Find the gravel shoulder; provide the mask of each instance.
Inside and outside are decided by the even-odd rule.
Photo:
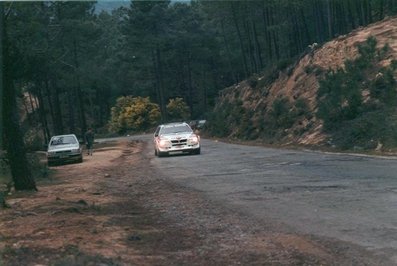
[[[15,193],[7,198],[7,202],[12,208],[0,210],[0,248],[1,252],[0,265],[387,265],[387,261],[375,256],[360,248],[347,243],[330,239],[320,239],[307,235],[300,235],[284,230],[282,226],[247,216],[243,210],[232,209],[219,202],[207,198],[199,191],[176,184],[161,174],[161,170],[150,164],[151,157],[146,142],[119,140],[98,145],[93,157],[85,157],[83,164],[71,164],[54,167],[48,179],[38,180],[39,192],[32,193],[22,192]]]

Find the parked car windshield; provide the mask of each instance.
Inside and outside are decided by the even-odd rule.
[[[188,132],[192,132],[192,130],[189,126],[185,125],[178,125],[176,126],[166,126],[161,129],[160,134],[168,134],[177,133]]]
[[[60,137],[54,137],[51,141],[50,145],[59,145],[76,144],[77,142],[77,140],[72,136],[62,136]]]

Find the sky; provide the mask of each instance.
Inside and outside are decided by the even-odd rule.
[[[111,10],[116,9],[123,6],[127,8],[130,4],[131,0],[97,0],[96,9],[96,13],[101,13],[99,12],[104,11],[111,12]],[[190,2],[190,0],[171,0],[171,2]]]

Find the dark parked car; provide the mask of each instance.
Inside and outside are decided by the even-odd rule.
[[[199,130],[203,129],[206,123],[206,120],[193,120],[189,122],[189,126],[194,130]]]

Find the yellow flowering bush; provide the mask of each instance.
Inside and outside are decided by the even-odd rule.
[[[117,99],[115,106],[111,108],[111,119],[109,123],[109,127],[111,131],[120,133],[125,132],[129,130],[134,131],[140,131],[145,130],[157,124],[161,117],[160,110],[158,105],[150,101],[149,97],[140,97],[124,96]]]

